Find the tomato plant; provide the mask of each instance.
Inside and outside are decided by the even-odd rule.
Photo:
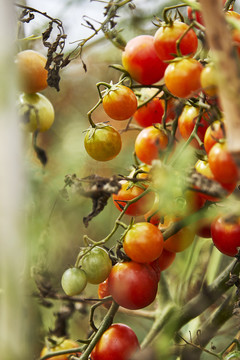
[[[158,279],[156,274],[152,267],[148,264],[143,264],[132,261],[128,262],[118,263],[114,265],[108,279],[109,291],[113,298],[119,305],[128,309],[140,309],[145,307],[151,304],[154,300],[156,296],[158,285]]]
[[[59,341],[55,341],[51,344],[49,341],[49,348],[48,346],[44,346],[41,352],[40,357],[47,356],[45,355],[51,354],[54,352],[65,350],[63,351],[68,350],[76,348],[79,348],[79,343],[71,339],[63,339]],[[72,353],[67,353],[67,354],[52,356],[47,359],[60,360],[68,360],[71,354],[76,356],[82,354],[80,353]]]
[[[118,323],[110,326],[104,333],[94,348],[91,354],[91,360],[111,360],[113,359],[118,360],[129,360],[136,351],[140,349],[140,347],[137,336],[131,328],[124,324]]]
[[[129,118],[134,114],[137,109],[137,99],[134,93],[131,89],[126,86],[122,85],[114,85],[107,89],[105,94],[103,98],[103,106],[104,110],[108,116],[115,120],[125,120]]]
[[[104,281],[108,276],[112,268],[112,263],[106,250],[100,247],[94,247],[94,248],[90,250],[87,254],[83,256],[82,261],[81,259],[82,269],[85,271],[88,282],[94,284],[98,284]]]
[[[133,117],[136,122],[143,127],[147,127],[157,123],[161,123],[164,112],[164,108],[161,99],[157,97],[155,97],[145,105],[141,106],[134,114]]]
[[[167,67],[165,71],[164,78],[165,84],[167,88],[171,93],[174,96],[181,98],[187,98],[191,97],[196,96],[201,88],[201,83],[200,78],[203,67],[200,62],[195,59],[189,58],[184,58],[180,60],[170,63]]]
[[[116,129],[109,125],[101,124],[97,124],[96,127],[92,127],[87,130],[84,140],[84,145],[87,152],[92,158],[98,161],[107,161],[111,160],[116,157],[119,153],[121,149],[122,145],[121,135],[119,133]]]
[[[49,130],[52,125],[54,121],[55,115],[54,109],[52,104],[47,98],[47,97],[40,93],[28,94],[23,93],[19,95],[18,102],[18,110],[21,121],[21,127],[26,130],[30,132],[38,131],[43,132]]]
[[[47,62],[47,58],[40,53],[36,51],[32,50],[23,50],[16,55],[16,59],[15,61],[18,78],[19,82],[19,86],[20,90],[26,93],[31,94],[44,90],[48,85],[47,80],[48,76],[48,72],[45,68]]]
[[[169,24],[162,24],[156,32],[154,36],[154,43],[155,49],[160,59],[164,61],[173,59],[178,54],[177,45],[177,41],[180,40],[180,44],[179,48],[181,55],[189,55],[193,56],[198,48],[198,39],[196,33],[191,29],[189,27],[186,23],[176,20]]]
[[[128,42],[122,54],[122,62],[124,67],[134,80],[141,84],[148,85],[153,84],[162,79],[167,65],[159,59],[154,47],[154,37],[149,35],[139,35]]]
[[[211,234],[213,242],[217,249],[224,254],[229,256],[233,256],[237,255],[240,244],[240,218],[237,216],[226,215],[228,216],[220,216],[212,222],[211,229]]]
[[[138,158],[143,162],[147,164],[151,165],[153,160],[160,158],[166,149],[169,141],[167,131],[163,129],[160,125],[153,126],[147,127],[140,131],[140,132],[136,138],[135,143],[135,152]],[[145,150],[148,149],[148,151]]]
[[[146,190],[147,186],[143,184],[137,183],[135,184],[130,181],[124,180],[120,180],[121,188],[117,194],[113,194],[112,196],[114,204],[121,212],[125,206],[126,206],[127,202],[132,200],[142,195],[138,200],[129,205],[125,213],[125,214],[133,216],[137,216],[144,215],[151,207],[153,203],[154,199],[154,194],[151,192],[144,195],[144,191]]]
[[[162,252],[163,248],[163,238],[162,234],[159,229],[150,223],[146,222],[139,222],[132,225],[125,235],[123,241],[123,247],[128,257],[129,257],[134,261],[141,263],[147,263],[151,262],[160,256]]]

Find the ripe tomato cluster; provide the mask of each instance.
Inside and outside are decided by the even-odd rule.
[[[122,74],[117,84],[98,83],[99,101],[88,114],[90,126],[84,137],[84,145],[87,153],[96,161],[108,161],[114,159],[122,149],[122,136],[111,124],[93,122],[92,115],[96,108],[102,105],[105,112],[113,121],[128,122],[128,129],[133,123],[138,132],[133,145],[135,163],[131,172],[119,179],[120,190],[112,195],[113,204],[119,212],[114,229],[110,235],[99,241],[89,241],[88,246],[79,252],[75,266],[66,270],[62,276],[62,288],[68,296],[80,295],[88,283],[98,285],[98,295],[100,300],[109,297],[103,304],[108,309],[115,303],[124,308],[131,310],[142,309],[152,304],[156,298],[161,273],[173,265],[178,252],[182,252],[191,246],[196,236],[210,238],[215,246],[222,254],[232,257],[239,257],[240,241],[240,213],[224,214],[224,200],[238,189],[238,167],[228,149],[227,128],[218,95],[218,76],[211,53],[206,61],[197,50],[206,44],[200,44],[203,23],[201,13],[188,8],[188,20],[174,18],[160,23],[154,35],[140,35],[128,41],[122,55]],[[113,324],[104,333],[91,352],[91,360],[103,359],[128,360],[133,353],[139,349],[138,339],[132,329],[122,324]],[[110,252],[103,247],[121,225],[124,229],[124,233]],[[232,32],[233,45],[239,52],[240,42],[236,28]],[[217,209],[213,216],[207,217],[205,210],[211,208]],[[239,17],[232,10],[224,13],[226,17],[232,16]],[[131,218],[128,225],[120,221],[124,216]],[[195,214],[195,224],[190,221]],[[182,163],[181,158],[188,158]]]

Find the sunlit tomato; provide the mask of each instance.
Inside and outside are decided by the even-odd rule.
[[[141,164],[136,167],[130,172],[129,177],[135,177],[139,179],[146,179],[150,177],[148,176],[152,176],[149,173],[152,167],[146,164]]]
[[[201,87],[200,77],[203,67],[200,62],[194,59],[190,58],[184,58],[180,60],[169,64],[166,69],[164,76],[165,84],[167,88],[171,93],[174,96],[182,98],[188,98],[193,96],[197,94]]]
[[[173,59],[177,54],[177,42],[186,31],[186,33],[181,40],[180,45],[180,49],[181,55],[189,55],[193,56],[198,48],[198,39],[196,34],[191,28],[188,32],[189,26],[181,21],[176,20],[169,24],[165,24],[159,28],[156,32],[154,36],[154,43],[155,49],[160,59],[164,61]]]
[[[193,107],[195,106],[186,105],[185,106],[178,120],[178,128],[181,135],[184,140],[188,140],[188,139],[192,132],[198,119],[199,115],[199,108]],[[205,133],[209,125],[208,121],[208,114],[202,115],[197,131],[197,134],[200,140],[203,141]],[[198,141],[194,138],[190,143],[193,147],[198,148],[200,147]]]
[[[215,179],[221,183],[223,184],[226,183],[232,183],[237,182],[238,178],[238,169],[236,164],[233,158],[227,148],[227,144],[225,143],[216,143],[211,149],[208,154],[209,164],[210,167]]]
[[[185,226],[187,227],[184,227],[175,234],[171,236],[166,240],[164,242],[164,249],[165,249],[172,252],[182,252],[192,244],[194,240],[195,234],[194,228],[190,226]],[[161,231],[165,231],[169,226],[175,223],[175,222],[180,219],[170,216],[165,216],[163,224],[159,223],[159,228]]]
[[[116,157],[119,153],[122,147],[122,143],[120,133],[116,129],[111,126],[103,124],[96,124],[96,127],[89,129],[86,133],[84,140],[84,145],[87,152],[92,158],[98,161],[107,161],[112,159]]]
[[[82,267],[86,274],[88,282],[94,284],[98,284],[104,281],[108,276],[112,268],[112,263],[106,250],[100,247],[95,247],[85,255],[84,256],[81,261]]]
[[[112,197],[115,205],[120,211],[124,208],[128,201],[134,199],[142,194],[147,187],[143,185],[140,187],[137,182],[135,185],[129,181],[123,180],[119,183],[121,183],[121,188],[117,194],[113,194]],[[130,205],[126,210],[125,214],[132,216],[137,216],[144,215],[151,207],[154,201],[154,193],[150,192],[143,196],[138,200]]]
[[[153,261],[161,255],[163,248],[163,237],[161,231],[156,227],[150,223],[146,222],[138,222],[140,223],[133,224],[130,228],[125,235],[123,239],[123,247],[125,252],[128,257],[134,261],[141,263],[149,263]]]
[[[143,129],[138,135],[135,141],[135,152],[139,160],[147,164],[151,165],[153,160],[161,158],[161,152],[167,148],[168,142],[168,136],[166,131],[160,126],[150,126]]]
[[[147,35],[141,35],[132,39],[128,42],[122,55],[122,63],[124,67],[129,73],[133,79],[141,84],[146,85],[150,85],[157,82],[162,79],[167,65],[159,59],[154,47],[154,40],[153,36]]]
[[[228,216],[221,216],[216,219],[212,222],[211,229],[211,233],[213,242],[218,250],[224,254],[230,256],[234,256],[238,253],[238,249],[236,249],[240,247],[240,216],[232,216],[226,215]]]
[[[140,309],[145,307],[151,304],[154,300],[156,296],[158,285],[158,278],[155,272],[151,266],[148,264],[137,263],[132,261],[128,262],[118,263],[114,265],[108,279],[109,283],[109,291],[113,298],[119,305],[128,309]]]
[[[91,360],[129,360],[133,355],[136,351],[140,349],[140,345],[139,344],[138,339],[134,331],[128,326],[124,324],[117,323],[110,326],[103,334],[91,353]]]
[[[41,357],[45,356],[54,352],[66,350],[68,350],[81,347],[80,346],[80,344],[70,339],[63,339],[57,343],[51,346],[50,347],[51,343],[49,343],[49,348],[46,346],[44,346],[41,352],[40,357]],[[62,355],[53,356],[48,358],[50,360],[67,360],[69,359],[69,355],[74,355],[76,356],[81,354],[80,352],[76,353],[70,352],[72,353],[69,353]]]
[[[87,277],[85,271],[79,268],[77,268],[73,267],[66,270],[63,274],[61,280],[61,284],[64,291],[68,296],[72,296],[80,294],[85,288],[87,284]]]
[[[138,108],[138,110],[134,113],[133,118],[139,125],[143,127],[147,127],[157,123],[161,123],[163,114],[164,114],[164,108],[161,99],[157,97],[155,97],[145,105],[142,106]]]
[[[48,85],[47,81],[48,73],[45,68],[47,60],[45,56],[36,51],[32,50],[25,50],[18,53],[16,57],[16,67],[19,84],[20,91],[27,93],[35,93],[44,90]]]
[[[225,137],[225,134],[224,125],[223,121],[217,120],[210,125],[209,126],[206,131],[204,137],[204,147],[207,153],[208,154],[210,150],[217,142],[219,140]]]
[[[236,181],[234,181],[230,183],[222,183],[217,180],[212,172],[208,161],[199,159],[196,163],[195,166],[196,171],[201,174],[205,176],[209,179],[211,180],[218,181],[222,187],[226,190],[228,195],[229,195],[233,192],[236,187]],[[220,199],[204,193],[198,193],[204,198],[210,201],[219,201]]]
[[[217,72],[215,68],[212,64],[209,64],[204,67],[201,73],[200,79],[202,90],[209,96],[213,97],[218,95],[218,76]]]
[[[129,118],[134,114],[137,109],[137,100],[136,96],[132,90],[126,86],[122,85],[114,85],[109,89],[107,90],[102,102],[104,110],[108,116],[115,120],[125,120]]]
[[[41,93],[29,94],[21,93],[18,99],[18,112],[21,120],[21,124],[22,128],[28,131],[33,132],[37,130],[41,132],[47,131],[52,125],[54,121],[55,115],[53,106],[49,100],[43,95]]]
[[[159,258],[158,258],[151,263],[150,264],[156,272],[160,279],[160,276],[161,272],[167,269],[173,262],[176,256],[176,254],[175,252],[171,252],[165,249],[163,249],[162,253]]]

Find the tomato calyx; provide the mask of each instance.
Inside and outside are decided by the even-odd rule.
[[[83,133],[88,132],[89,132],[88,135],[88,139],[91,139],[94,135],[96,131],[96,130],[101,129],[108,127],[112,127],[108,122],[104,122],[102,123],[93,124],[96,126],[92,126],[92,123],[89,128],[83,131]]]

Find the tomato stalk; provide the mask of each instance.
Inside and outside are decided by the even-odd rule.
[[[182,7],[186,7],[186,4],[184,3],[176,5],[175,5],[164,8],[163,13],[163,18],[165,23],[167,24],[171,24],[171,20],[169,20],[169,18],[167,16],[167,12],[172,11],[170,10],[177,9]]]
[[[181,155],[182,157],[182,154],[188,146],[193,139],[196,138],[197,140],[197,132],[199,125],[200,127],[200,123],[203,113],[203,108],[200,108],[199,114],[193,129],[192,132],[187,140],[187,142],[186,140],[180,149],[179,149],[176,155],[172,159],[169,163],[170,164],[173,166],[178,160]],[[200,139],[199,140],[200,142]]]
[[[194,23],[191,23],[189,26],[183,33],[176,42],[176,46],[177,54],[176,52],[177,57],[178,59],[178,57],[182,59],[183,57],[183,56],[180,49],[181,42],[182,40],[190,30],[194,27]]]
[[[100,339],[103,334],[109,327],[112,323],[115,315],[118,310],[119,306],[118,304],[113,301],[110,308],[108,312],[102,321],[97,332],[94,334],[89,345],[88,345],[83,348],[83,352],[79,359],[80,360],[88,360],[89,357],[93,349],[97,343]]]

